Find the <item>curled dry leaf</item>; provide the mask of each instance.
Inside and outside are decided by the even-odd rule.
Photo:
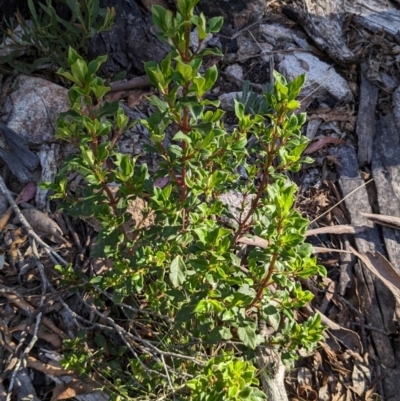
[[[22,212],[23,215],[35,231],[39,231],[62,242],[69,244],[69,242],[63,237],[63,233],[61,229],[56,222],[49,217],[44,213],[36,209],[24,209]]]
[[[51,401],[54,401],[70,399],[79,395],[92,393],[96,391],[92,384],[82,382],[82,381],[76,379],[66,384],[59,384],[53,389],[53,393]]]
[[[344,140],[331,137],[324,137],[312,143],[308,146],[304,152],[304,154],[311,154],[321,149],[327,144],[343,144],[347,143]]]
[[[317,401],[318,399],[318,394],[311,386],[307,385],[302,385],[297,389],[298,393],[299,396],[301,400],[313,401]]]

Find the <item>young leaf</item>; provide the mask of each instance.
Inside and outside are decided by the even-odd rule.
[[[178,287],[184,283],[186,278],[186,267],[184,262],[181,256],[177,255],[173,260],[171,264],[170,269],[169,277],[173,286]]]

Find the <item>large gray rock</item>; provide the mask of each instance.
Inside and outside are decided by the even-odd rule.
[[[56,119],[59,113],[63,112],[68,110],[68,104],[67,89],[40,78],[32,77],[22,75],[18,77],[14,86],[17,89],[10,94],[5,103],[3,112],[5,113],[6,125],[24,137],[29,144],[39,145],[54,139],[54,135],[56,124]]]
[[[340,75],[339,75],[331,65],[321,60],[312,54],[294,51],[292,54],[285,54],[278,57],[278,71],[282,74],[290,81],[301,74],[306,74],[306,83],[301,93],[304,96],[311,95],[315,98],[326,99],[327,97],[336,101],[348,103],[353,101],[353,94],[346,80]]]

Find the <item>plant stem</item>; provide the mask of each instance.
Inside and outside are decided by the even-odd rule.
[[[246,216],[243,221],[239,221],[239,225],[237,230],[232,240],[232,244],[236,243],[237,239],[242,235],[247,226],[249,220],[258,206],[259,201],[265,190],[268,184],[269,175],[268,170],[272,165],[278,151],[277,144],[277,140],[279,136],[278,132],[277,127],[281,124],[284,117],[281,113],[277,118],[274,130],[272,137],[271,145],[268,146],[269,150],[268,159],[264,166],[263,173],[263,177],[258,189],[256,196],[251,203],[251,206]]]
[[[253,300],[246,308],[247,310],[251,308],[257,304],[262,298],[263,293],[265,288],[269,285],[269,281],[271,277],[275,267],[275,265],[279,256],[279,254],[278,253],[274,253],[268,269],[267,273],[263,279],[254,299]]]

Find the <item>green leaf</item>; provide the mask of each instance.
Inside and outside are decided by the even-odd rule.
[[[76,51],[71,47],[69,47],[68,54],[68,65],[71,67],[77,60],[81,60],[83,61],[82,57],[80,57]]]
[[[168,103],[160,99],[158,96],[153,95],[148,99],[150,99],[150,103],[158,108],[162,113],[166,112],[169,108],[169,107]]]
[[[246,346],[252,349],[255,349],[258,344],[257,341],[256,333],[256,329],[254,323],[249,323],[249,324],[243,327],[239,327],[237,331],[238,333],[239,338],[244,344]]]
[[[207,70],[204,76],[205,80],[204,90],[206,91],[212,88],[214,85],[218,77],[218,70],[215,64],[212,67]]]
[[[217,33],[221,30],[224,20],[223,22],[223,17],[214,17],[209,20],[209,32],[213,33]]]
[[[183,141],[189,144],[192,142],[190,137],[182,132],[183,131],[178,131],[174,136],[172,139],[175,141]]]
[[[179,61],[178,61],[176,66],[177,72],[181,74],[185,81],[190,81],[192,78],[193,69],[192,68],[189,64],[183,63]]]
[[[98,70],[105,61],[106,63],[107,57],[107,55],[102,55],[104,56],[100,56],[88,63],[88,70],[90,75],[94,75]]]
[[[173,286],[178,287],[184,283],[186,279],[186,266],[181,256],[177,255],[171,263],[169,277]]]
[[[104,116],[114,116],[117,112],[119,108],[119,101],[114,101],[112,102],[105,102],[99,109],[97,114],[97,118],[100,118]]]
[[[256,388],[251,389],[253,390],[251,394],[251,401],[267,401],[267,397],[265,393],[262,391]]]
[[[175,322],[176,324],[180,324],[185,323],[191,320],[194,316],[194,306],[192,305],[184,305],[178,312],[175,318]]]
[[[82,86],[85,84],[85,79],[86,75],[88,72],[88,68],[86,62],[81,59],[77,59],[71,66],[71,71],[74,77],[80,82]]]
[[[34,23],[37,24],[38,20],[36,9],[32,0],[28,0],[28,6]]]
[[[236,117],[240,120],[244,118],[244,109],[245,111],[243,104],[239,102],[235,99],[234,100],[234,108]]]
[[[73,82],[77,85],[81,85],[81,82],[69,72],[64,70],[65,69],[60,68],[56,73],[62,76],[63,76],[72,82]]]

